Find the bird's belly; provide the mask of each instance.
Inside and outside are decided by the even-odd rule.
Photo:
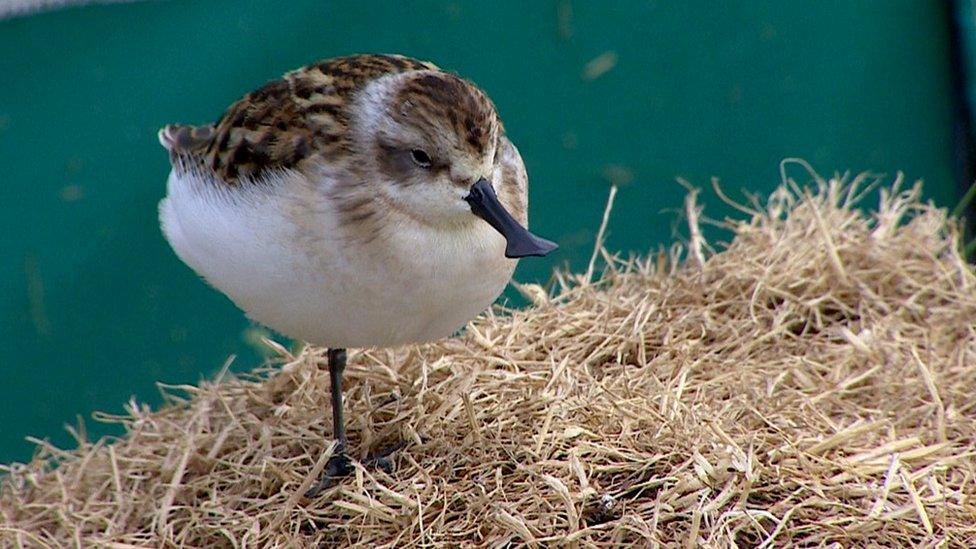
[[[343,334],[338,346],[389,346],[407,343],[428,341],[449,336],[489,306],[503,290],[511,276],[514,263],[499,256],[501,261],[482,260],[475,253],[450,257],[437,257],[441,254],[416,250],[415,254],[428,256],[429,264],[372,265],[373,273],[364,283],[346,286],[351,290],[340,296],[333,294],[329,299],[345,304],[335,309],[346,311],[345,315],[335,319],[344,326],[330,325],[316,334],[309,334],[309,339],[328,345],[331,334]],[[356,277],[355,272],[344,275]]]
[[[289,286],[290,299],[264,299],[250,307],[242,305],[251,317],[288,335],[327,347],[381,347],[428,341],[449,336],[488,307],[501,293],[511,277],[516,262],[504,258],[502,245],[495,255],[484,249],[409,249],[395,258],[357,253],[355,246],[333,251],[329,259],[296,276]]]
[[[212,197],[184,192],[178,181],[171,180],[170,191],[160,210],[165,235],[181,259],[256,321],[288,336],[329,347],[385,347],[447,337],[492,304],[509,281],[517,261],[504,258],[504,240],[485,223],[477,222],[467,233],[431,235],[418,227],[366,245],[345,240],[329,229],[310,237],[287,216],[278,214],[288,209],[273,200],[231,205],[213,202]]]

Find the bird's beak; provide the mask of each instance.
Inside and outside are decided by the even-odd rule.
[[[463,199],[469,203],[473,213],[488,223],[506,238],[507,243],[505,254],[506,258],[519,258],[529,256],[545,256],[559,246],[555,243],[532,234],[511,216],[498,199],[490,182],[483,177],[472,186],[468,195]]]

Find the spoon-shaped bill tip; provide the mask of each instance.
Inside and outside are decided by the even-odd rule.
[[[473,213],[490,224],[494,228],[505,237],[507,243],[505,253],[506,258],[518,258],[530,256],[542,257],[558,248],[557,244],[534,234],[530,232],[516,220],[505,208],[498,199],[491,184],[486,179],[482,178],[471,187],[469,195],[464,198],[469,204]]]

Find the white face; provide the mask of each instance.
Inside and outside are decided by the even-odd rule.
[[[471,186],[481,178],[492,180],[498,136],[498,121],[490,101],[474,86],[453,75],[432,71],[418,71],[382,77],[368,85],[359,95],[351,127],[362,155],[364,172],[392,204],[422,223],[446,226],[478,222],[464,198],[468,196]]]
[[[383,149],[379,156],[381,192],[385,192],[388,197],[407,208],[411,213],[427,222],[435,224],[463,224],[477,221],[465,199],[474,183],[483,178],[491,180],[495,171],[489,159],[460,158],[458,154],[427,152],[439,149],[425,145],[416,144],[402,147]]]
[[[448,119],[409,104],[392,105],[387,101],[384,116],[374,116],[365,146],[370,152],[369,156],[380,192],[405,209],[412,216],[425,223],[447,226],[480,222],[472,213],[469,204],[463,199],[469,194],[471,186],[480,179],[492,181],[497,171],[494,164],[498,130],[493,127],[487,130],[487,146],[475,146],[465,141]]]
[[[514,148],[506,145],[506,154],[498,155],[500,126],[493,104],[477,88],[453,75],[431,71],[416,72],[381,78],[367,87],[360,96],[352,126],[366,183],[386,200],[388,208],[427,226],[450,229],[487,223],[505,238],[504,255],[509,258],[546,255],[556,248],[556,244],[530,233],[525,226],[524,195],[516,201],[521,206],[514,217],[504,201],[515,193],[524,193],[525,174]],[[503,165],[516,171],[511,181],[503,177]]]

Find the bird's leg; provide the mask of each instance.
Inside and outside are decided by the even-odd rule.
[[[332,409],[334,435],[339,442],[338,451],[345,452],[347,440],[344,422],[342,386],[342,377],[346,364],[346,349],[329,349],[327,352],[330,381]]]
[[[334,484],[338,478],[350,474],[353,468],[347,453],[347,442],[344,421],[342,393],[342,376],[346,363],[346,349],[328,349],[327,355],[330,378],[333,422],[333,433],[338,442],[333,455],[327,464],[322,478],[310,489],[305,493],[306,497],[314,497]]]

